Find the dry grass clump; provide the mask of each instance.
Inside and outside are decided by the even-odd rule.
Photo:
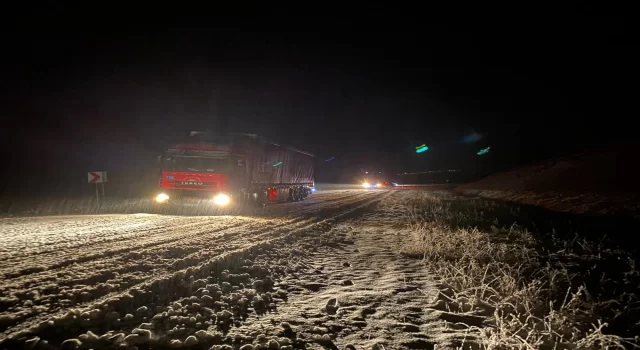
[[[549,242],[538,242],[532,233],[516,224],[503,228],[491,215],[492,210],[502,210],[493,202],[483,200],[454,198],[450,195],[425,193],[407,202],[411,212],[406,218],[414,239],[408,243],[404,253],[423,259],[438,280],[441,293],[434,306],[441,310],[466,316],[473,320],[483,317],[483,322],[468,322],[467,329],[482,348],[493,349],[539,349],[616,348],[639,347],[638,338],[625,337],[612,334],[608,323],[640,310],[640,303],[635,294],[622,287],[638,288],[638,274],[633,259],[628,259],[626,271],[617,278],[600,277],[600,290],[590,285],[585,273],[591,264],[602,263],[616,252],[608,249],[601,243],[594,243],[583,239],[565,240],[554,238]],[[619,288],[617,292],[605,291],[613,280]],[[478,229],[480,225],[490,228],[486,231]],[[510,214],[518,214],[509,208]]]

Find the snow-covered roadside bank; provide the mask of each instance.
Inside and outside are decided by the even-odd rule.
[[[439,293],[436,301],[428,307],[444,311],[439,317],[446,327],[459,329],[457,334],[449,334],[445,340],[446,328],[438,332],[438,323],[433,324],[434,333],[451,346],[493,349],[617,349],[638,348],[640,318],[637,259],[634,249],[604,237],[617,226],[589,221],[590,226],[581,225],[577,220],[564,221],[556,215],[540,213],[533,215],[530,208],[474,197],[459,196],[452,193],[418,192],[412,199],[411,229],[414,236],[405,249],[406,253],[422,260],[438,282]]]
[[[455,190],[459,193],[470,196],[477,196],[485,198],[538,207],[558,212],[599,216],[614,216],[632,217],[636,219],[640,218],[640,200],[636,194],[619,194],[581,193],[566,193],[550,191],[541,192],[529,191],[511,191],[495,189],[469,188],[471,185],[466,186],[462,186]]]

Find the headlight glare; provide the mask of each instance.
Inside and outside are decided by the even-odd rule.
[[[155,199],[157,203],[164,203],[168,201],[169,197],[168,195],[164,193],[161,193],[157,195]]]
[[[230,202],[230,198],[228,195],[224,194],[217,194],[213,199],[214,203],[217,205],[221,206],[225,206],[229,204]]]

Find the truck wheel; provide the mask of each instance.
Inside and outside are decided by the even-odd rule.
[[[299,187],[296,189],[296,193],[297,201],[302,201],[304,198],[302,190],[303,189]]]
[[[304,191],[303,188],[299,187],[297,190],[297,193],[298,201],[303,201],[305,197],[304,195]]]
[[[264,191],[260,193],[258,197],[258,206],[264,208],[269,200],[269,199],[267,191]]]
[[[293,201],[299,201],[299,196],[297,188],[295,188],[292,190],[293,194]]]
[[[250,200],[248,203],[250,205],[257,208],[265,206],[268,199],[266,190],[263,192],[255,192],[251,195]]]

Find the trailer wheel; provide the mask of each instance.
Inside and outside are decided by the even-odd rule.
[[[266,191],[257,191],[259,192],[254,192],[250,194],[249,200],[247,202],[250,206],[257,207],[263,207],[265,206],[268,199],[268,195]]]
[[[299,201],[303,201],[305,197],[304,195],[304,191],[302,187],[298,187],[296,191],[297,193],[298,202]]]
[[[293,194],[293,201],[298,201],[300,200],[299,197],[298,189],[297,188],[293,188],[292,190]]]
[[[269,195],[267,191],[263,191],[259,194],[258,199],[258,206],[263,208],[266,206],[269,199]]]

